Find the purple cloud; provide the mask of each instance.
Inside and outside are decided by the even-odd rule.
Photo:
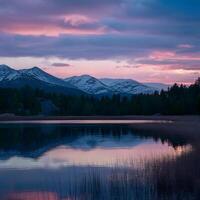
[[[20,57],[24,56],[39,57],[47,57],[51,56],[56,57],[72,59],[80,59],[82,58],[91,60],[102,59],[126,59],[135,62],[130,66],[151,65],[181,69],[185,69],[200,70],[199,61],[196,57],[200,57],[200,14],[199,10],[200,6],[200,2],[195,0],[167,0],[141,0],[59,0],[38,0],[34,1],[28,0],[0,0],[0,45],[1,43],[0,54],[1,57]],[[174,52],[177,57],[169,58],[166,57],[161,60],[148,57],[155,51],[160,52]]]
[[[71,67],[71,65],[67,63],[54,63],[50,66],[57,67]]]

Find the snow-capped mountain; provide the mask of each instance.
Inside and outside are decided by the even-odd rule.
[[[0,65],[0,81],[6,80],[10,80],[9,81],[27,77],[27,78],[31,78],[46,82],[47,83],[56,85],[65,86],[73,88],[75,87],[69,84],[65,84],[67,83],[61,79],[55,77],[45,72],[39,68],[38,67],[34,67],[29,69],[15,70],[5,65]]]
[[[75,87],[69,84],[68,84],[64,81],[63,80],[53,76],[45,72],[39,68],[37,67],[32,67],[34,68],[19,70],[19,73],[24,74],[25,74],[41,81],[43,81],[47,83],[57,85],[66,87],[66,86],[71,88],[75,88]]]
[[[131,79],[116,79],[104,78],[99,80],[104,83],[104,84],[108,86],[113,90],[117,91],[119,93],[132,94],[139,94],[141,93],[146,94],[150,94],[155,92],[156,90],[155,88],[151,87],[148,86]]]
[[[67,83],[69,83],[74,86],[85,92],[89,94],[96,95],[109,95],[113,94],[114,90],[110,88],[110,87],[106,85],[96,78],[89,75],[82,75],[80,76],[75,76],[64,79]]]
[[[73,86],[63,80],[53,76],[41,70],[40,68],[34,67],[30,69],[26,69],[18,70],[13,69],[8,66],[4,65],[0,65],[0,87],[4,87],[4,88],[8,87],[13,88],[17,88],[22,87],[26,85],[30,86],[34,88],[39,88],[45,90],[49,92],[58,92],[70,94],[84,94],[84,92]]]
[[[154,83],[141,83],[131,79],[114,79],[108,78],[98,79],[89,75],[75,76],[64,79],[64,80],[56,77],[49,74],[37,67],[35,67],[28,69],[15,70],[6,65],[0,65],[0,87],[5,87],[15,88],[22,87],[28,85],[35,88],[39,88],[49,92],[56,92],[68,94],[86,94],[98,96],[111,96],[114,94],[131,95],[143,93],[144,94],[151,94],[162,89],[166,90],[169,86],[164,84]]]
[[[116,79],[106,78],[98,79],[89,75],[83,75],[79,76],[75,76],[64,79],[64,80],[72,85],[87,93],[95,95],[120,94],[127,95],[131,95],[143,93],[144,94],[151,94],[155,92],[156,91],[160,91],[160,89],[156,87],[151,87],[153,86],[143,84],[131,79]]]
[[[15,70],[6,65],[0,65],[0,81],[6,80],[10,80],[18,74],[19,73]]]

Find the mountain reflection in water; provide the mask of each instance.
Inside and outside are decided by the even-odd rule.
[[[76,199],[80,200],[99,199],[143,199],[149,196],[149,199],[159,199],[156,192],[152,177],[153,171],[157,167],[159,162],[166,159],[173,161],[180,158],[184,155],[192,152],[193,148],[182,138],[169,138],[161,137],[154,133],[137,131],[126,125],[74,125],[42,124],[38,125],[34,124],[8,124],[2,124],[0,127],[0,195],[2,200],[39,200],[43,199],[58,200]],[[154,192],[151,194],[146,192]],[[149,184],[151,180],[152,184]]]

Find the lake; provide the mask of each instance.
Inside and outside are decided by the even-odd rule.
[[[0,196],[2,200],[62,200],[117,199],[153,199],[194,199],[196,192],[194,188],[185,188],[189,184],[197,184],[190,181],[191,178],[199,174],[195,168],[186,179],[181,177],[190,166],[181,171],[179,166],[188,166],[188,158],[196,160],[195,147],[185,139],[180,137],[175,136],[170,138],[163,135],[155,134],[154,132],[135,130],[131,127],[131,123],[143,123],[140,121],[96,121],[49,121],[9,122],[2,122],[0,125]],[[158,121],[155,123],[173,123],[169,121]],[[181,179],[184,183],[179,183]]]

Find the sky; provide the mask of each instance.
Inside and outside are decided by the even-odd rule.
[[[33,0],[0,0],[0,63],[9,65],[15,69],[28,68],[33,66],[37,66],[52,74],[62,78],[75,75],[88,74],[98,77],[131,78],[143,82],[183,83],[188,84],[194,81],[200,74],[200,0]]]

